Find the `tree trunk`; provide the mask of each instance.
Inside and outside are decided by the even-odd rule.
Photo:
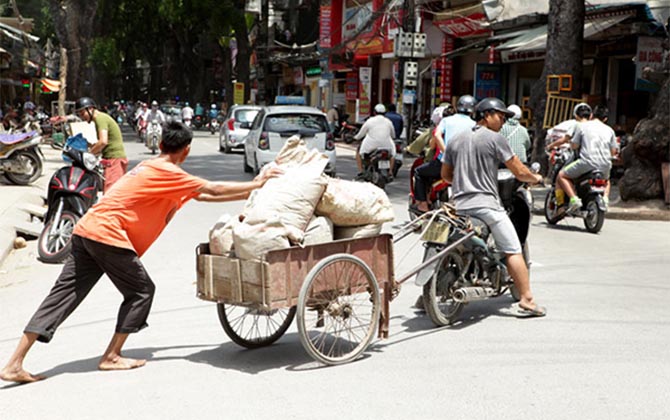
[[[242,4],[241,10],[239,18],[233,20],[233,28],[235,32],[235,36],[237,43],[237,53],[235,73],[236,73],[238,82],[244,83],[246,100],[250,99],[250,86],[249,82],[250,64],[249,64],[251,52],[246,21],[243,10],[244,10],[244,5]],[[230,92],[230,102],[232,105],[232,98],[233,92]]]
[[[670,161],[670,77],[667,77],[657,97],[656,103],[652,109],[652,118],[641,120],[635,128],[632,141],[622,151],[626,169],[619,183],[620,193],[623,200],[639,199],[637,200],[663,198],[663,187],[661,173],[661,163]]]
[[[543,127],[547,97],[546,90],[546,81],[548,75],[568,74],[572,76],[572,89],[567,96],[578,98],[582,96],[583,48],[583,37],[585,13],[585,2],[581,0],[550,0],[547,30],[547,39],[545,64],[541,78],[534,84],[531,90],[530,105],[533,110],[533,122],[535,131],[532,160],[542,163],[542,168],[546,168],[547,160],[544,152],[546,131]]]
[[[68,53],[67,88],[67,93],[70,98],[79,98],[84,92],[84,82],[86,78],[86,61],[88,57],[89,43],[92,33],[94,18],[97,10],[98,0],[81,1],[71,0],[50,0],[49,5],[51,14],[54,21],[54,29],[62,47],[66,49]]]

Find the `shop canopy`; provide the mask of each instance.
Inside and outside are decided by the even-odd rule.
[[[547,38],[547,25],[537,27],[522,32],[513,38],[497,46],[496,50],[503,52],[502,56],[503,62],[518,61],[511,57],[538,58],[542,56],[546,48]],[[587,40],[594,37],[598,34],[634,15],[634,11],[614,16],[596,18],[585,23],[584,30],[584,39]]]
[[[43,87],[52,92],[57,92],[59,91],[61,86],[61,82],[60,81],[46,78],[42,78],[41,81]]]

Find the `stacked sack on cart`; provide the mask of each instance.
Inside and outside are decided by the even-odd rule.
[[[253,192],[248,199],[241,214],[237,216],[222,215],[210,231],[210,254],[225,255],[247,260],[259,259],[270,250],[327,243],[336,240],[374,236],[381,232],[383,223],[392,221],[394,217],[392,206],[384,191],[372,184],[331,178],[323,174],[328,158],[315,150],[308,150],[304,141],[295,136],[287,141],[272,165],[276,165],[284,171],[284,175],[268,180],[263,187]]]

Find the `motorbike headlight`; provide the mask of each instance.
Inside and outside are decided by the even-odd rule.
[[[99,160],[94,154],[86,152],[84,152],[83,155],[83,161],[84,165],[89,171],[93,171],[96,167],[98,164]]]

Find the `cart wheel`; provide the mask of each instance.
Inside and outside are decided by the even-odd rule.
[[[233,305],[227,305],[223,303],[218,303],[217,307],[219,319],[222,326],[227,335],[237,344],[244,347],[252,349],[267,346],[273,343],[283,335],[290,325],[294,318],[296,311],[296,307],[275,309],[271,310],[261,310]]]
[[[367,265],[360,259],[349,254],[334,254],[320,261],[308,274],[302,286],[298,301],[297,321],[300,339],[307,352],[316,360],[328,365],[336,365],[346,363],[355,359],[368,347],[376,332],[381,310],[379,288],[374,275]]]

